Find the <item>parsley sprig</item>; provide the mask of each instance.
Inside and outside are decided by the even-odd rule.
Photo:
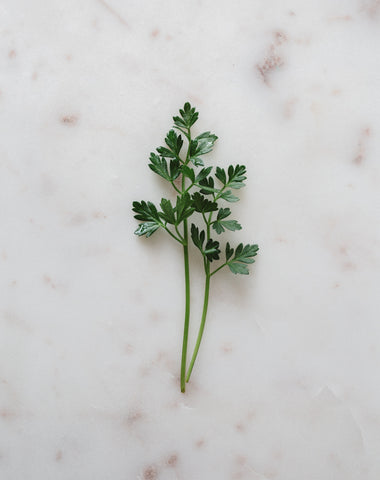
[[[185,313],[181,363],[181,391],[185,393],[185,383],[189,381],[199,349],[203,334],[207,315],[211,277],[227,266],[232,273],[245,275],[249,273],[248,265],[254,263],[259,246],[240,243],[235,249],[227,242],[224,248],[224,261],[220,259],[222,250],[219,241],[211,237],[211,229],[219,236],[228,230],[232,232],[243,229],[238,221],[230,218],[231,210],[220,202],[234,203],[240,199],[231,191],[245,187],[246,167],[242,165],[230,165],[226,170],[218,166],[212,175],[213,166],[204,166],[204,156],[212,151],[217,137],[208,130],[193,138],[191,128],[198,119],[199,113],[189,103],[185,103],[178,116],[173,117],[174,126],[165,137],[165,145],[159,147],[151,153],[149,166],[152,171],[170,183],[177,194],[175,205],[168,199],[162,198],[158,207],[150,201],[133,202],[134,217],[141,222],[134,233],[139,236],[149,237],[161,228],[183,246],[185,282]],[[190,311],[190,286],[189,239],[202,255],[204,265],[205,279],[203,310],[198,335],[189,365],[187,368],[187,354]],[[191,223],[189,236],[188,222],[190,218],[198,223]],[[187,145],[186,154],[183,150],[185,137]],[[211,265],[218,261],[217,266],[211,270]],[[199,227],[199,220],[203,221],[204,227]]]

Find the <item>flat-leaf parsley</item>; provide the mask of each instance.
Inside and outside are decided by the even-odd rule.
[[[134,217],[141,222],[134,233],[139,236],[149,237],[162,228],[175,240],[182,245],[184,257],[185,289],[185,314],[181,364],[181,391],[185,393],[185,384],[189,381],[202,339],[207,313],[211,277],[227,266],[233,274],[249,274],[248,265],[253,263],[259,246],[240,243],[235,249],[227,242],[224,248],[224,260],[212,270],[211,263],[220,260],[221,252],[220,242],[211,237],[211,229],[219,236],[227,230],[234,231],[243,229],[237,220],[229,219],[231,212],[230,208],[220,205],[221,201],[233,203],[240,199],[231,191],[245,187],[246,167],[242,165],[230,165],[227,170],[216,166],[214,177],[211,173],[213,166],[205,167],[203,156],[211,152],[218,137],[207,131],[193,138],[191,128],[198,119],[199,114],[189,103],[185,103],[178,116],[173,117],[174,125],[165,138],[165,146],[161,146],[151,153],[149,166],[151,170],[171,184],[177,194],[175,205],[168,199],[162,198],[158,208],[150,201],[133,202]],[[205,283],[203,309],[198,335],[191,360],[187,368],[187,353],[190,311],[189,237],[202,256],[205,275]],[[189,235],[188,221],[203,219],[204,229],[192,222]],[[181,153],[184,142],[182,135],[186,138],[187,144],[186,154]]]

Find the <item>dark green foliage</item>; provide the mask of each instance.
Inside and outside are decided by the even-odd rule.
[[[203,246],[206,236],[204,229],[199,232],[199,228],[192,224],[191,227],[191,237],[194,244],[199,250],[203,252]]]
[[[201,194],[199,192],[195,192],[192,196],[192,204],[195,210],[196,211],[200,213],[209,213],[218,210],[218,206],[216,202],[213,202],[207,199]]]
[[[247,177],[245,176],[246,172],[246,166],[235,165],[237,166],[230,165],[228,168],[228,178],[226,172],[223,168],[217,167],[215,175],[222,184],[226,187],[234,189],[239,189],[245,186],[244,181]]]
[[[197,121],[199,115],[195,108],[191,107],[190,103],[187,102],[182,109],[179,110],[180,116],[174,116],[173,119],[175,128],[179,129],[182,132],[188,137],[188,131],[193,124]]]
[[[148,201],[148,202],[143,201],[139,202],[135,201],[133,204],[133,211],[137,214],[133,216],[138,220],[143,221],[135,231],[134,233],[139,236],[146,235],[147,238],[151,236],[162,224],[160,220],[160,216],[154,204]]]
[[[209,261],[211,262],[214,260],[218,260],[219,258],[220,251],[219,246],[219,242],[217,241],[213,241],[211,238],[207,241],[204,253]]]
[[[205,178],[198,182],[201,187],[200,193],[204,194],[205,195],[210,195],[214,193],[216,193],[220,190],[215,189],[214,186],[214,180],[211,176],[206,178]]]
[[[227,190],[220,194],[220,198],[221,198],[231,203],[239,201],[239,198],[232,194],[231,190]]]
[[[232,232],[243,229],[237,220],[226,219],[231,215],[231,210],[226,207],[221,207],[217,204],[221,201],[233,203],[240,199],[231,192],[245,186],[246,174],[246,167],[242,165],[229,165],[227,169],[216,167],[214,177],[211,173],[213,166],[204,166],[203,156],[211,152],[218,137],[209,131],[203,132],[195,138],[191,138],[191,128],[198,119],[198,112],[189,103],[185,103],[178,116],[173,117],[174,128],[169,131],[165,138],[165,146],[157,147],[157,153],[151,153],[149,167],[157,174],[172,184],[178,193],[174,205],[170,200],[163,198],[160,203],[161,211],[158,211],[154,204],[150,202],[134,202],[133,210],[137,219],[143,221],[135,232],[139,236],[145,235],[149,237],[160,227],[166,229],[174,238],[182,243],[183,240],[177,229],[195,212],[201,213],[206,223],[206,230],[200,230],[193,223],[191,229],[191,237],[194,244],[209,262],[219,259],[219,243],[212,240],[206,232],[210,232],[211,227],[219,236],[227,230]],[[239,244],[235,252],[227,242],[226,251],[226,262],[233,273],[248,274],[247,264],[253,263],[253,257],[257,252],[256,246]],[[186,156],[181,153],[184,141],[181,134],[177,133],[174,129],[178,130],[186,137],[188,145]],[[182,191],[173,184],[182,175]],[[170,224],[175,228],[178,236],[168,230]],[[215,178],[220,182],[221,187],[215,186]],[[213,213],[217,212],[216,218],[212,219]],[[190,193],[191,188],[196,190]]]
[[[159,214],[160,217],[167,223],[175,225],[176,223],[176,219],[175,210],[172,205],[171,201],[164,198],[162,198],[160,205],[162,210]]]
[[[231,192],[245,186],[246,174],[246,167],[242,165],[230,166],[226,169],[217,166],[212,175],[213,166],[205,166],[204,156],[211,152],[218,137],[207,131],[193,138],[191,128],[198,119],[198,112],[189,103],[185,103],[178,116],[173,117],[174,126],[166,135],[164,145],[157,148],[155,153],[150,154],[149,168],[169,183],[175,192],[172,199],[162,198],[160,202],[160,210],[150,201],[133,202],[134,217],[141,222],[134,233],[139,236],[149,237],[160,228],[183,246],[185,283],[185,313],[181,368],[181,391],[185,392],[185,386],[190,377],[200,344],[206,319],[211,277],[227,265],[232,273],[245,275],[249,273],[248,266],[253,263],[259,246],[240,243],[234,250],[227,241],[225,248],[225,261],[218,265],[211,271],[212,262],[220,260],[220,242],[211,239],[211,228],[219,235],[228,231],[233,232],[242,228],[238,221],[229,219],[232,209],[219,204],[225,202],[234,203],[240,199]],[[203,311],[196,345],[187,371],[187,350],[190,314],[190,294],[189,237],[196,248],[202,253],[205,276],[205,284]],[[194,217],[205,224],[204,230],[193,223],[188,233],[188,219],[195,213]],[[187,145],[186,152],[183,152],[184,138]]]
[[[176,225],[179,225],[181,223],[190,216],[191,216],[194,211],[194,207],[192,205],[192,201],[189,193],[186,193],[181,196],[177,196],[176,206],[175,211],[176,209]]]
[[[215,231],[219,234],[223,233],[226,229],[231,231],[240,230],[242,229],[241,225],[235,220],[223,220],[226,218],[231,214],[231,212],[229,208],[221,208],[218,212],[217,219],[213,222],[212,226]]]
[[[191,140],[190,147],[190,161],[196,166],[204,166],[203,160],[199,157],[208,153],[212,151],[214,144],[218,137],[210,132],[204,132],[193,140]]]
[[[226,262],[230,269],[232,273],[237,274],[248,274],[249,272],[247,264],[251,264],[255,261],[253,257],[256,256],[259,249],[258,245],[252,245],[248,244],[244,246],[241,242],[235,250],[235,254],[233,257],[234,249],[230,247],[229,243],[227,243],[225,252],[226,258]]]
[[[181,171],[180,167],[180,163],[178,159],[171,159],[169,163],[169,170],[168,167],[167,161],[165,158],[158,155],[152,152],[150,155],[150,162],[149,166],[155,173],[159,175],[166,180],[171,182],[177,179]]]
[[[168,148],[162,146],[157,148],[157,152],[164,157],[173,158],[178,158],[183,144],[183,141],[181,135],[178,135],[174,130],[170,130],[165,138],[165,142]]]
[[[204,230],[199,231],[198,227],[193,224],[191,226],[191,237],[194,244],[209,261],[218,260],[220,252],[219,246],[219,242],[214,241],[210,238],[206,243],[204,250],[203,245],[205,241],[206,235]]]

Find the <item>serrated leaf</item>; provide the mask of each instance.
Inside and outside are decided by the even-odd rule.
[[[192,205],[197,212],[201,213],[205,213],[215,211],[218,209],[217,203],[211,201],[207,199],[202,195],[198,192],[195,192],[192,196]]]
[[[195,181],[195,173],[194,169],[185,165],[183,165],[181,170],[182,170],[183,175],[190,179],[190,180],[193,184]]]
[[[231,210],[228,208],[220,208],[218,212],[217,219],[217,220],[221,220],[228,217],[231,213]]]
[[[227,186],[234,189],[239,189],[245,186],[244,181],[247,177],[245,176],[246,172],[246,167],[242,165],[236,165],[234,168],[231,164],[228,168],[228,181]]]
[[[139,235],[137,236],[142,236],[146,235],[147,238],[151,236],[160,226],[160,225],[155,222],[143,222],[145,223],[141,223],[135,231],[134,234]]]
[[[219,192],[219,190],[215,189],[214,186],[214,181],[212,177],[211,176],[199,181],[199,185],[201,186],[200,194],[201,193],[205,195],[209,195],[213,193]]]
[[[204,132],[196,137],[195,139],[197,143],[197,147],[196,154],[199,155],[203,155],[208,153],[212,151],[214,143],[218,138],[216,135],[212,134],[208,131]]]
[[[217,138],[217,136],[208,132],[204,132],[191,141],[189,150],[190,160],[194,165],[198,166],[202,166],[204,165],[203,161],[200,157],[205,154],[209,153],[212,149],[215,142]]]
[[[200,233],[198,227],[196,227],[193,223],[191,226],[191,237],[194,244],[203,254],[203,244],[205,240],[205,232],[203,229]]]
[[[227,183],[227,178],[226,173],[224,169],[219,167],[216,167],[216,171],[215,175],[218,180],[224,185]]]
[[[217,232],[215,233],[220,234],[224,232],[225,231],[223,227],[220,222],[217,221],[213,223],[212,228]]]
[[[253,257],[257,256],[258,249],[259,251],[258,245],[252,245],[248,244],[244,246],[241,242],[236,249],[234,257],[230,260],[228,260],[228,265],[231,271],[236,274],[247,274],[249,273],[248,269],[247,264],[251,264],[255,261]],[[227,255],[227,246],[226,248],[226,257]]]
[[[149,202],[142,201],[140,202],[134,201],[132,210],[137,214],[133,216],[138,220],[147,221],[151,221],[156,222],[160,224],[160,220],[159,215],[157,209],[153,203],[148,201]]]
[[[160,205],[162,210],[163,211],[159,213],[160,218],[161,218],[166,222],[174,225],[176,222],[175,212],[170,200],[163,198],[162,197]]]
[[[226,260],[227,261],[231,258],[234,252],[234,249],[230,247],[230,246],[229,242],[227,242],[225,250]]]
[[[211,239],[209,239],[206,244],[205,248],[204,253],[208,260],[211,262],[214,260],[218,260],[219,258],[220,251],[219,246],[219,242]]]
[[[231,203],[239,201],[239,198],[232,194],[231,190],[228,190],[224,192],[220,195],[220,199],[221,198]]]
[[[150,161],[149,168],[154,172],[159,175],[166,180],[170,181],[170,176],[168,172],[168,169],[166,160],[158,155],[152,152],[150,155]]]
[[[165,139],[166,144],[173,153],[177,156],[178,156],[181,150],[183,143],[183,141],[181,135],[178,135],[174,130],[170,130],[167,135]]]
[[[180,196],[177,197],[176,205],[175,209],[176,215],[176,225],[178,225],[184,220],[190,216],[194,211],[194,207],[192,205],[192,201],[189,193],[185,193],[184,195]]]
[[[203,168],[200,170],[195,179],[195,182],[198,183],[205,179],[209,175],[212,170],[213,167],[212,166],[208,166],[210,167]]]
[[[169,167],[170,173],[170,177],[171,181],[173,181],[177,179],[181,172],[181,168],[180,163],[178,159],[172,159],[170,162],[170,169]]]
[[[198,166],[204,166],[204,162],[203,161],[200,157],[196,156],[192,156],[194,157],[190,157],[190,161],[194,164],[194,166],[200,167]]]
[[[187,102],[182,109],[179,110],[180,116],[177,116],[173,117],[173,119],[175,126],[181,129],[189,129],[197,120],[199,115],[198,112],[196,112],[195,108],[191,107],[190,103]]]
[[[248,275],[249,273],[249,271],[247,265],[240,263],[229,263],[228,265],[231,272],[235,274],[241,274]]]
[[[221,221],[216,220],[212,225],[214,230],[219,234],[223,233],[226,229],[232,231],[241,230],[242,228],[240,224],[235,220],[219,220]]]
[[[230,165],[228,168],[228,179],[226,171],[222,168],[218,167],[217,166],[215,175],[218,180],[223,184],[225,188],[239,189],[245,186],[244,181],[246,178],[245,173],[246,175],[246,167],[239,165],[234,166]]]

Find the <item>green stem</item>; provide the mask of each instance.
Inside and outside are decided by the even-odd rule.
[[[181,388],[181,392],[185,393],[186,377],[186,367],[187,355],[188,337],[190,313],[190,278],[189,263],[188,240],[188,229],[187,218],[183,222],[183,242],[184,262],[185,284],[185,313],[183,337],[181,364],[181,376],[180,380]],[[190,128],[188,128],[188,137],[189,144],[184,164],[186,165],[189,161],[191,139]],[[186,192],[186,180],[184,175],[182,175],[182,193]]]
[[[225,263],[218,267],[218,268],[211,272],[210,276],[214,275],[216,273],[223,268],[229,263],[227,262],[225,262]]]
[[[186,378],[186,380],[188,383],[192,372],[195,361],[197,357],[202,338],[204,330],[207,314],[209,297],[210,279],[211,276],[209,272],[209,263],[207,263],[206,269],[205,267],[206,273],[203,309],[201,322],[196,343],[195,347],[190,363]]]
[[[181,190],[178,189],[174,183],[174,181],[171,181],[171,183],[174,189],[175,189],[177,193],[182,194]]]
[[[185,318],[184,322],[183,343],[182,347],[181,370],[181,392],[185,392],[186,363],[187,356],[188,334],[189,329],[190,307],[190,283],[189,260],[188,247],[187,243],[183,246],[184,256],[184,260],[185,282]],[[188,236],[187,227],[187,222],[185,219],[184,224],[184,236],[186,240]]]
[[[203,310],[202,315],[201,322],[196,343],[187,374],[186,380],[188,383],[193,369],[194,364],[198,354],[199,349],[203,335],[207,314],[209,298],[210,278],[211,278],[210,271],[210,262],[205,255],[204,257],[205,283]],[[211,211],[207,220],[204,214],[202,214],[207,226],[207,242],[210,238],[210,226],[212,218],[212,213]]]
[[[163,227],[166,231],[171,236],[177,241],[182,244],[184,244],[184,242],[182,238],[180,236],[179,232],[177,232],[179,236],[180,237],[175,236],[165,225],[162,225]]]

